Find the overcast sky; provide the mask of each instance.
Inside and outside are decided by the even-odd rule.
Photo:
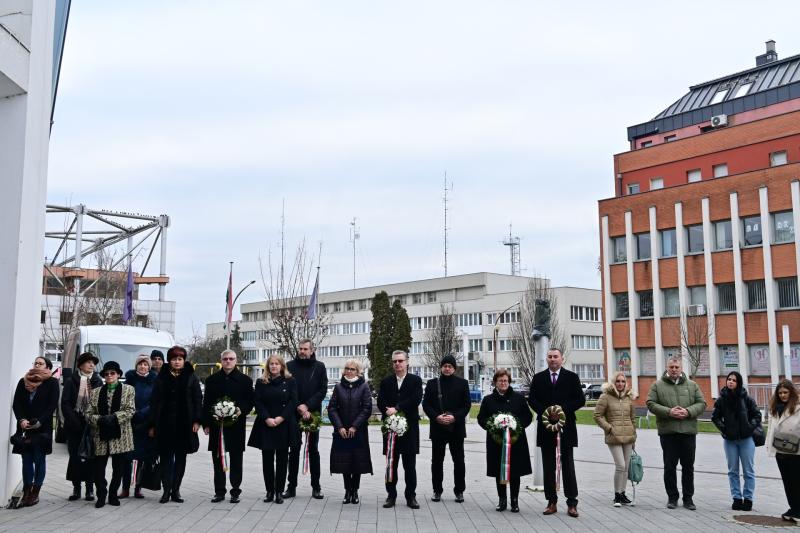
[[[359,287],[443,276],[443,180],[450,182],[448,273],[509,272],[508,250],[501,242],[510,229],[521,238],[522,273],[548,275],[555,284],[599,288],[597,200],[613,196],[613,154],[627,150],[626,127],[650,119],[698,83],[754,66],[766,40],[775,39],[780,59],[800,52],[797,2],[771,2],[766,9],[745,1],[664,2],[404,1],[111,2],[83,0],[72,4],[51,141],[48,201],[170,216],[167,298],[177,302],[177,336],[181,341],[222,319],[229,261],[234,261],[234,289],[259,276],[258,258],[279,246],[282,201],[286,207],[286,241],[291,249],[303,238],[315,256],[322,241],[322,291],[352,288],[353,264],[349,222],[356,216],[361,238],[357,241],[356,277]],[[258,283],[241,297],[239,303],[264,299]],[[157,292],[143,288],[140,296],[154,298]]]

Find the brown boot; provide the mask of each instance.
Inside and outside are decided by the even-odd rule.
[[[40,486],[33,485],[31,489],[25,506],[31,506],[35,505],[39,503],[39,498]]]
[[[28,506],[28,503],[32,489],[32,486],[23,486],[23,493],[16,508]]]

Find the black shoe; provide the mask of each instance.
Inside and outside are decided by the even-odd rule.
[[[687,499],[683,501],[683,507],[689,510],[695,511],[696,510],[696,506],[691,499]]]
[[[167,489],[165,489],[160,499],[159,498],[159,503],[163,504],[168,502],[170,499],[170,495],[171,491]]]
[[[217,503],[222,501],[226,498],[225,497],[224,495],[217,494],[213,497],[212,497],[210,501],[213,503]]]
[[[352,500],[351,492],[348,490],[346,490],[345,495],[342,501],[342,504],[350,504]]]
[[[391,508],[395,506],[396,500],[395,498],[391,497],[387,497],[383,505],[383,508]]]
[[[359,496],[357,490],[353,490],[351,495],[351,499],[350,503],[355,504],[359,504],[360,502]]]
[[[510,511],[513,513],[518,513],[519,511],[518,499],[514,498],[511,499]]]
[[[275,495],[274,502],[276,504],[282,504],[284,503],[284,499],[282,495],[283,494],[278,493]]]
[[[173,489],[170,499],[174,502],[178,503],[182,503],[185,501],[184,500],[181,496],[179,489]]]
[[[436,502],[440,502],[441,500],[441,492],[434,492],[431,498],[431,501]]]
[[[622,506],[622,502],[620,493],[615,493],[613,504],[614,507],[620,507]]]
[[[629,505],[633,503],[626,495],[625,492],[621,492],[620,495],[620,499],[622,504],[625,505]]]
[[[456,492],[455,495],[455,502],[459,503],[463,503],[464,501],[464,499],[463,492]]]
[[[415,497],[411,497],[413,498],[407,499],[407,506],[412,509],[419,509],[420,507]]]
[[[98,493],[97,497],[97,501],[95,503],[95,507],[97,508],[101,508],[105,506],[106,502],[106,495],[104,494]]]
[[[235,495],[231,495],[229,502],[235,504],[240,502],[240,499],[238,495],[234,496]]]
[[[742,510],[743,501],[740,499],[733,499],[733,500],[731,508],[733,510]]]
[[[139,499],[145,498],[144,497],[141,491],[141,487],[139,487],[137,486],[134,491],[134,498]]]
[[[296,490],[295,488],[290,486],[286,490],[286,491],[282,493],[282,498],[294,498],[296,495]]]
[[[322,494],[321,488],[313,488],[312,491],[312,498],[317,499],[323,499],[323,492]]]
[[[498,504],[495,509],[496,511],[501,512],[507,509],[507,500],[505,499],[500,499]]]
[[[80,485],[77,486],[73,486],[73,490],[72,494],[68,497],[68,501],[75,501],[81,498],[81,489]]]
[[[94,490],[91,486],[87,486],[85,494],[85,501],[94,501],[95,499]]]
[[[752,500],[746,499],[742,500],[742,505],[741,510],[745,511],[749,511],[748,512],[752,510],[753,504]]]
[[[264,503],[268,503],[273,502],[273,501],[275,497],[275,493],[273,492],[267,492],[265,497],[263,500]]]
[[[108,500],[108,504],[114,506],[120,506],[120,501],[118,497],[116,497],[109,495]]]
[[[669,509],[676,509],[677,507],[677,500],[668,500],[667,507]]]
[[[795,521],[793,517],[792,516],[792,509],[790,509],[781,515],[782,520],[791,522]]]

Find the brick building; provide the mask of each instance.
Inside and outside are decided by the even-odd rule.
[[[631,150],[614,156],[616,196],[599,202],[605,347],[609,375],[618,369],[629,372],[634,390],[646,393],[651,383],[663,373],[668,356],[682,354],[685,368],[692,367],[707,398],[715,398],[729,370],[740,370],[750,383],[774,383],[785,374],[783,325],[789,325],[789,366],[794,377],[800,374],[800,310],[798,275],[800,256],[800,170],[800,54],[780,61],[771,40],[765,53],[756,58],[756,67],[691,87],[688,93],[648,122],[627,128]]]

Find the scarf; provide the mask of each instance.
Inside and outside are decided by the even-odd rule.
[[[354,383],[360,379],[362,377],[358,376],[354,378],[349,378],[345,376],[343,376],[343,380],[344,379],[349,383]]]
[[[52,376],[52,372],[45,368],[42,369],[32,368],[23,377],[25,389],[30,393],[34,393],[37,389],[44,381]]]
[[[76,406],[77,411],[82,414],[86,412],[88,408],[91,390],[90,378],[92,377],[92,373],[85,374],[85,373],[79,371],[80,381]]]
[[[139,375],[141,377],[145,378],[150,374],[150,370],[149,369],[144,373],[140,373],[137,367],[136,374]]]

